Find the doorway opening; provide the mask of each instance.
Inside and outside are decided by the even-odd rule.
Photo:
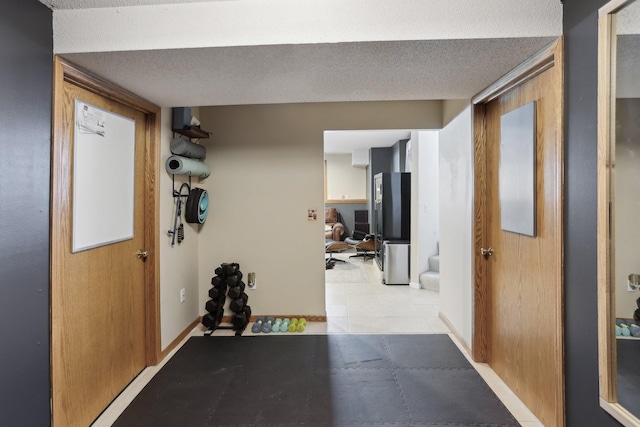
[[[327,331],[331,333],[445,333],[450,331],[439,317],[438,270],[439,266],[438,245],[438,131],[422,130],[360,130],[356,131],[324,131],[325,207],[325,259],[333,260],[331,268],[325,270],[325,284]],[[404,176],[406,191],[402,210],[406,215],[394,222],[404,223],[404,230],[385,237],[381,215],[381,188],[376,188],[377,174]],[[385,267],[384,252],[399,251],[387,260],[400,259]],[[387,199],[399,199],[400,190],[388,190]],[[374,243],[371,248],[360,243],[369,239]],[[421,275],[427,282],[428,288],[421,284]]]

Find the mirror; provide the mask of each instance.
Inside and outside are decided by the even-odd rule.
[[[601,405],[624,425],[640,426],[640,318],[640,205],[640,3],[633,0],[613,0],[599,11],[599,83],[598,238],[600,386]]]

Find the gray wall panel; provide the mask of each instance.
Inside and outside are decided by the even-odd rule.
[[[599,407],[597,337],[597,272],[596,268],[597,252],[597,193],[597,10],[606,0],[566,0],[564,4],[565,68],[565,235],[565,351],[566,413],[567,427],[597,426],[603,427],[620,425]]]
[[[372,216],[374,208],[374,197],[373,192],[375,191],[374,180],[375,175],[382,172],[389,172],[393,171],[393,157],[394,155],[392,147],[379,147],[370,149],[370,162],[367,170],[368,188],[370,192],[368,195],[368,202],[369,218],[371,226],[371,230],[373,230]]]
[[[49,212],[52,67],[52,12],[38,1],[4,0],[0,17],[0,82],[0,215],[0,227],[2,234],[0,241],[0,342],[0,426],[44,426],[50,424],[49,335]]]

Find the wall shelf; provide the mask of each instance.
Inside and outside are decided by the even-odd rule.
[[[198,127],[194,126],[190,126],[190,127],[182,129],[173,129],[173,132],[186,136],[190,138],[209,138],[211,134],[208,132]]]

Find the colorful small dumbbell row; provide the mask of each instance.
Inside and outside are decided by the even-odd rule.
[[[260,317],[255,322],[252,327],[252,333],[286,332],[304,332],[307,322],[305,318],[296,319],[298,318],[291,319],[287,318],[282,319],[278,318],[276,319],[270,316],[266,318]]]
[[[306,324],[306,319],[302,318],[301,319],[293,318],[294,319],[284,318],[285,319],[276,318],[272,326],[272,332],[304,332]]]
[[[637,324],[633,323],[627,323],[623,321],[618,320],[615,327],[616,335],[619,336],[632,336],[640,339],[640,328]]]

